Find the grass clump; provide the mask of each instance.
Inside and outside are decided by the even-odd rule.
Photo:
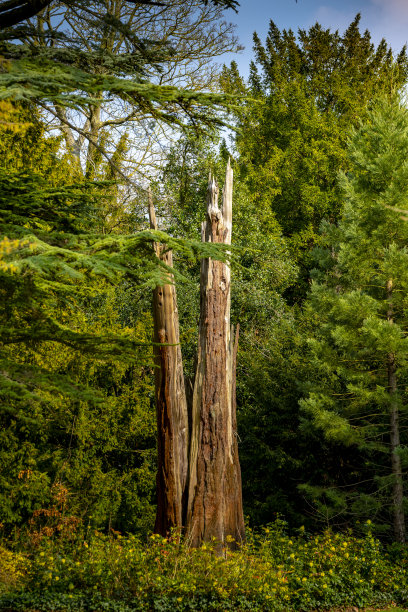
[[[72,610],[126,612],[143,610],[156,612],[212,610],[259,611],[312,610],[354,606],[360,608],[368,606],[406,605],[408,601],[407,556],[403,549],[386,550],[372,534],[368,523],[366,536],[358,538],[350,534],[335,534],[329,531],[313,536],[300,529],[295,538],[285,532],[285,522],[278,521],[257,533],[249,532],[248,542],[236,551],[225,549],[222,556],[216,553],[215,543],[205,544],[200,549],[190,549],[187,544],[153,535],[146,544],[134,536],[106,536],[98,532],[89,533],[74,544],[51,539],[43,539],[27,554],[7,552],[24,561],[17,579],[5,585],[1,572],[0,609],[48,611],[68,611]]]

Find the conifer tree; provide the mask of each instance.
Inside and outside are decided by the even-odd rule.
[[[123,123],[123,109],[127,108],[126,117],[141,124],[145,121],[184,129],[214,126],[224,124],[219,113],[232,103],[224,94],[204,92],[200,87],[187,89],[182,83],[163,83],[164,79],[152,78],[163,73],[174,55],[170,41],[162,40],[153,27],[150,37],[133,31],[132,22],[121,1],[112,8],[105,0],[98,0],[92,5],[79,0],[78,4],[72,3],[76,21],[64,20],[62,32],[55,27],[56,20],[46,4],[45,12],[36,23],[27,22],[15,27],[0,27],[0,53],[5,61],[0,76],[0,99],[37,103],[48,106],[65,127],[67,134],[71,129],[78,134],[78,142],[87,137],[91,148],[102,148],[97,141],[100,124],[112,127]],[[64,111],[68,107],[84,114],[87,120],[81,129],[66,118]],[[117,104],[107,123],[101,118],[101,108],[104,98],[115,98]],[[236,6],[234,0],[211,2],[219,9]],[[21,3],[12,1],[0,8],[11,9]],[[86,39],[79,34],[85,30],[89,33]],[[79,143],[73,143],[72,150],[75,154]],[[169,18],[177,22],[178,14]],[[216,21],[221,17],[217,11]]]
[[[290,294],[291,301],[302,299],[306,293],[309,264],[308,255],[318,239],[318,229],[323,218],[336,221],[341,212],[342,202],[337,183],[337,172],[347,169],[347,161],[344,153],[349,127],[356,125],[373,96],[401,87],[406,81],[408,65],[405,47],[395,56],[384,39],[375,48],[368,31],[359,32],[360,15],[357,15],[344,33],[324,29],[318,22],[308,30],[299,30],[298,35],[290,30],[280,30],[272,20],[265,43],[254,33],[254,60],[251,64],[247,95],[258,100],[256,105],[243,104],[237,119],[240,128],[235,139],[240,159],[240,171],[258,205],[259,223],[267,229],[274,217],[278,222],[296,261],[300,263],[302,284]],[[225,69],[221,81],[225,91],[242,90],[242,83],[235,65]]]
[[[309,341],[313,365],[317,367],[317,381],[301,404],[318,428],[324,431],[327,438],[347,446],[354,446],[370,454],[370,460],[386,467],[383,457],[388,457],[388,475],[371,483],[371,489],[392,515],[395,541],[405,542],[404,487],[402,466],[405,456],[404,446],[405,434],[401,433],[400,421],[407,418],[408,342],[407,334],[408,256],[408,225],[398,210],[408,210],[408,110],[396,99],[378,103],[369,114],[367,120],[353,135],[348,148],[349,174],[341,176],[341,185],[345,200],[345,208],[338,227],[326,224],[323,229],[326,248],[316,252],[320,266],[307,305],[307,315],[314,320],[317,328],[316,336]],[[384,498],[384,491],[391,491],[391,504]]]
[[[102,22],[105,10],[113,13],[132,34],[134,40],[154,41],[154,45],[146,42],[138,50],[121,29],[112,26],[102,28],[95,25],[95,16],[89,17],[86,8],[55,5],[44,10],[31,23],[33,31],[20,36],[21,43],[29,47],[35,47],[39,54],[50,54],[50,39],[54,49],[59,48],[60,58],[63,49],[67,58],[80,51],[84,54],[98,50],[99,58],[110,58],[94,65],[98,75],[122,74],[133,66],[134,73],[128,73],[131,79],[144,79],[155,85],[179,87],[183,89],[212,91],[216,88],[218,69],[215,59],[221,55],[238,49],[233,24],[223,21],[223,8],[197,0],[171,0],[163,7],[127,3],[123,0],[97,4],[92,9]],[[102,152],[111,158],[125,130],[132,149],[122,168],[122,174],[145,177],[163,157],[163,141],[172,136],[175,127],[152,115],[147,107],[142,109],[137,101],[102,92],[96,96],[91,92],[87,104],[82,104],[80,112],[49,102],[43,102],[53,126],[63,133],[67,148],[83,167],[87,177],[94,176],[95,158]]]
[[[169,246],[178,248],[193,257],[195,251],[217,256],[217,250],[208,245],[174,239],[161,232],[141,232],[124,235],[107,236],[97,231],[96,222],[100,201],[109,197],[109,184],[80,180],[69,162],[58,157],[58,140],[43,138],[44,128],[33,108],[15,107],[15,122],[19,128],[2,128],[0,175],[0,230],[2,238],[0,298],[1,328],[0,359],[1,363],[0,392],[4,398],[12,396],[20,401],[26,401],[40,387],[74,395],[81,394],[77,386],[71,385],[68,377],[58,378],[39,368],[21,364],[9,356],[9,347],[31,345],[44,341],[53,341],[88,352],[97,352],[100,359],[115,355],[125,360],[133,358],[139,344],[128,338],[105,334],[83,333],[64,318],[60,318],[58,310],[62,304],[73,304],[80,288],[88,285],[92,294],[92,283],[98,278],[111,283],[125,277],[153,286],[167,281],[167,267],[154,256],[150,245],[156,239],[164,239]]]
[[[303,381],[313,378],[313,369],[307,361],[304,348],[305,337],[313,331],[313,324],[299,314],[298,306],[305,298],[310,287],[311,252],[320,239],[319,228],[323,218],[335,224],[342,212],[343,200],[337,180],[338,172],[349,168],[346,145],[350,127],[358,124],[372,100],[381,92],[402,86],[406,80],[407,61],[405,51],[393,55],[386,41],[374,46],[369,32],[361,31],[358,15],[345,31],[328,30],[318,24],[298,33],[280,29],[272,22],[266,40],[254,37],[254,59],[246,92],[258,102],[253,105],[244,100],[236,119],[239,127],[235,141],[238,162],[236,174],[237,191],[246,192],[243,210],[243,229],[252,224],[246,235],[254,247],[264,244],[266,253],[282,241],[288,252],[284,259],[286,264],[297,264],[299,271],[296,282],[294,273],[282,286],[275,277],[264,287],[265,300],[257,303],[254,299],[262,285],[258,280],[246,294],[245,313],[253,315],[251,337],[243,326],[240,352],[243,376],[238,376],[238,400],[242,437],[241,453],[246,509],[256,521],[268,521],[275,511],[282,511],[292,524],[309,526],[316,520],[316,513],[310,516],[310,500],[317,499],[299,488],[300,483],[307,483],[325,490],[328,483],[335,485],[373,477],[371,458],[354,447],[344,450],[339,461],[339,446],[324,439],[321,433],[305,422],[298,406]],[[344,527],[354,523],[355,515],[371,518],[361,506],[351,508],[352,487],[343,497],[341,506],[348,508],[338,520]],[[226,92],[245,90],[245,85],[235,65],[223,72],[221,83]],[[279,290],[289,308],[273,298],[273,290]],[[244,357],[243,348],[248,339],[251,343]],[[276,261],[273,271],[283,270]],[[262,270],[262,263],[256,266],[256,273]],[[356,477],[356,464],[361,478]],[[327,526],[325,514],[320,516]]]

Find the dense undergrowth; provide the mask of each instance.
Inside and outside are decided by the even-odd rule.
[[[215,545],[204,544],[200,549],[190,549],[187,544],[153,535],[146,544],[133,536],[105,535],[89,530],[85,537],[68,540],[44,538],[31,544],[31,551],[22,553],[4,546],[0,548],[0,610],[110,611],[114,612],[141,611],[245,610],[264,611],[328,609],[345,606],[369,606],[406,605],[408,601],[407,553],[397,547],[386,549],[372,534],[368,523],[366,536],[358,539],[351,534],[333,534],[309,535],[300,529],[295,538],[287,535],[283,521],[278,521],[258,533],[249,532],[248,542],[233,553],[227,549],[222,556],[215,554]]]

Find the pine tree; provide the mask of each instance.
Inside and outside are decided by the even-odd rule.
[[[302,401],[302,407],[311,416],[315,426],[323,431],[328,439],[361,450],[369,461],[382,465],[388,476],[376,478],[371,484],[371,490],[384,507],[389,509],[393,518],[395,541],[405,542],[403,462],[405,457],[403,442],[407,440],[399,422],[407,416],[408,341],[407,334],[408,250],[408,225],[398,210],[408,210],[408,110],[396,99],[378,103],[368,115],[367,120],[353,135],[348,148],[349,172],[340,179],[345,201],[345,208],[338,227],[324,225],[326,250],[322,248],[316,252],[320,264],[307,306],[307,313],[317,327],[316,336],[310,339],[312,364],[318,368],[317,384],[312,385],[308,397]],[[387,505],[383,491],[391,491],[392,502]]]

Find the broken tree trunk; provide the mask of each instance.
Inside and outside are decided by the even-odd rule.
[[[154,348],[156,369],[155,376],[155,389],[158,433],[157,509],[155,531],[166,537],[173,528],[180,530],[183,524],[183,508],[186,504],[188,468],[188,418],[181,350],[179,340],[179,328],[176,291],[173,281],[173,276],[169,273],[168,284],[155,287],[153,295],[154,335]],[[172,267],[172,252],[155,243],[156,254],[167,266]],[[158,228],[151,193],[149,189],[149,209],[150,225],[153,230]]]
[[[237,441],[235,391],[235,369],[238,333],[234,343],[234,335],[230,323],[230,269],[228,264],[210,259],[202,260],[200,281],[201,297],[198,356],[192,407],[192,426],[190,436],[189,487],[186,526],[187,539],[193,547],[215,538],[223,546],[227,541],[231,547],[244,540],[244,527],[241,480]],[[232,170],[228,162],[224,189],[222,212],[218,207],[218,189],[214,180],[210,178],[208,189],[207,218],[202,227],[202,240],[209,242],[230,244],[232,221]]]

